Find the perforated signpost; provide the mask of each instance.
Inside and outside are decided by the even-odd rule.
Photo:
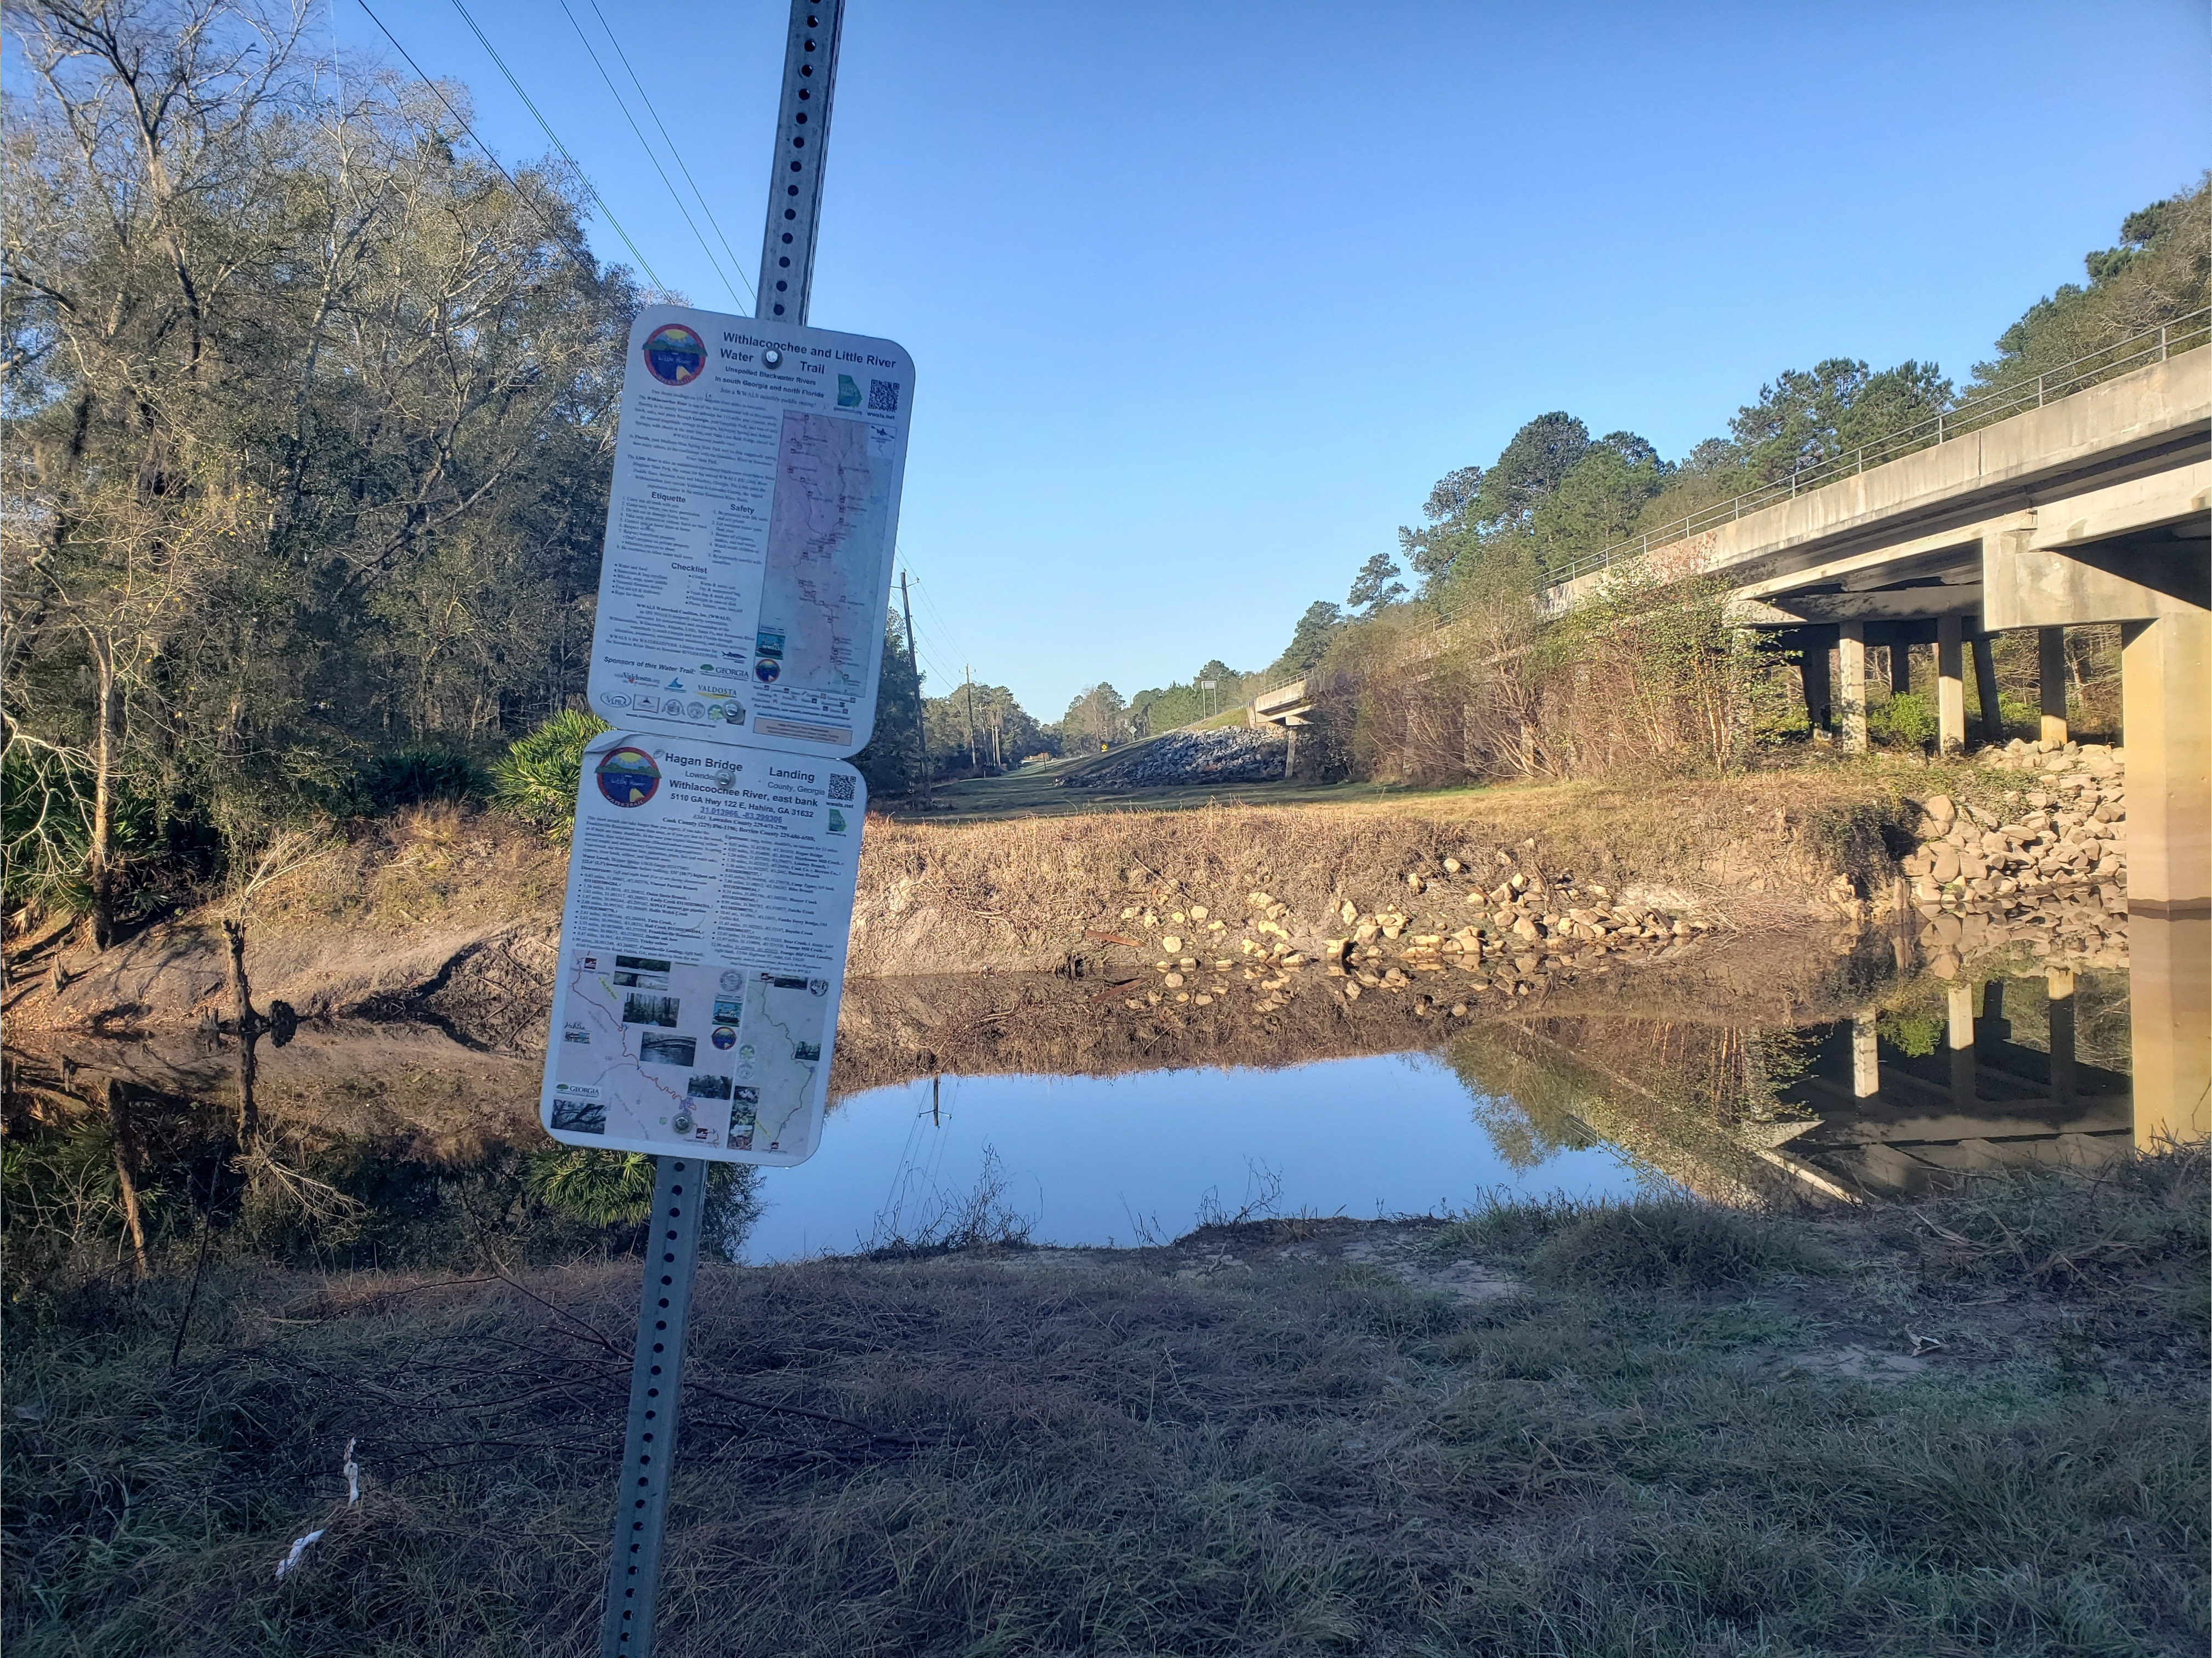
[[[653,1155],[657,1171],[601,1638],[606,1658],[650,1654],[665,1508],[676,1447],[687,1323],[710,1162],[795,1165],[819,1145],[855,884],[866,786],[847,760],[870,739],[874,717],[914,378],[912,361],[892,343],[805,325],[843,0],[797,1],[792,9],[756,317],[646,307],[630,332],[587,697],[611,727],[586,750],[540,1108],[546,1129],[564,1144]]]

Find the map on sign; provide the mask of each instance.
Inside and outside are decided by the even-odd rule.
[[[884,527],[890,499],[870,454],[867,428],[860,422],[788,410],[783,412],[756,650],[778,653],[780,688],[855,694],[866,677],[872,649],[882,631],[883,594],[877,586],[876,551],[886,544]]]
[[[593,710],[613,723],[841,757],[857,751],[872,735],[915,371],[903,349],[888,341],[667,306],[643,307],[634,327],[623,391],[587,695]]]
[[[827,1041],[830,984],[824,977],[738,967],[680,963],[668,957],[582,949],[565,963],[561,1029],[552,1064],[550,1128],[573,1133],[686,1141],[700,1146],[802,1157],[811,1151],[814,1103]]]

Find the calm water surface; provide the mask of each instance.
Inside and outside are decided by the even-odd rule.
[[[799,1168],[763,1172],[763,1211],[748,1241],[748,1259],[775,1261],[938,1236],[957,1223],[979,1187],[1000,1185],[994,1207],[1030,1225],[1033,1241],[1065,1246],[1164,1241],[1190,1230],[1204,1214],[1234,1214],[1240,1209],[1359,1217],[1462,1209],[1495,1190],[1596,1197],[1629,1194],[1653,1180],[1613,1147],[1557,1145],[1525,1167],[1510,1163],[1477,1122],[1477,1102],[1494,1114],[1499,1102],[1476,1096],[1449,1065],[1425,1054],[1334,1060],[1279,1070],[1214,1069],[1140,1072],[1114,1078],[1013,1076],[926,1078],[849,1097],[835,1107],[817,1156]]]

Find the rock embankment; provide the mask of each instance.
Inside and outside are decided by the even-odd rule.
[[[1281,780],[1285,772],[1288,744],[1281,735],[1241,727],[1207,731],[1170,732],[1102,762],[1081,768],[1062,779],[1065,786],[1088,789],[1135,788]]]
[[[1127,1007],[1243,999],[1261,1013],[1285,1006],[1303,977],[1338,981],[1334,992],[1349,1003],[1369,993],[1410,996],[1416,1016],[1469,1017],[1485,998],[1507,1005],[1585,974],[1604,974],[1617,963],[1672,960],[1689,952],[1715,925],[1565,874],[1547,878],[1507,852],[1497,851],[1486,871],[1447,856],[1436,872],[1402,873],[1407,901],[1367,909],[1348,898],[1328,902],[1320,924],[1298,920],[1287,902],[1265,890],[1246,894],[1242,914],[1224,920],[1202,903],[1179,908],[1131,905],[1121,912],[1123,924],[1154,935],[1156,984],[1127,998]]]
[[[2099,744],[2044,752],[2018,743],[2008,750],[1993,750],[1986,762],[1996,769],[2033,773],[2027,785],[2004,789],[1984,805],[1936,794],[1923,803],[1918,848],[1899,862],[1913,904],[1925,920],[1919,941],[1931,954],[1930,970],[1948,977],[1966,957],[2013,943],[2025,943],[2036,956],[2084,966],[2119,966],[2125,963],[2126,882],[2124,756]]]

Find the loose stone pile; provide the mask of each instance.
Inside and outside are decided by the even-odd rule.
[[[1957,971],[1963,957],[2021,942],[2038,956],[2089,966],[2120,965],[2125,961],[2126,878],[2124,756],[2096,744],[2051,750],[2017,742],[1983,757],[1993,768],[2034,774],[2026,786],[2008,790],[1996,811],[1936,795],[1923,804],[1920,848],[1900,861],[1914,906],[1926,920],[1918,940],[1931,954],[1930,969],[1942,976]]]
[[[1172,1001],[1202,1008],[1249,989],[1255,1011],[1285,1006],[1301,974],[1317,969],[1349,1003],[1369,993],[1411,996],[1415,1014],[1468,1017],[1473,998],[1523,998],[1583,973],[1608,971],[1614,960],[1665,960],[1686,953],[1712,925],[1619,899],[1604,887],[1525,871],[1500,851],[1486,877],[1455,857],[1443,859],[1441,872],[1407,872],[1407,902],[1425,896],[1428,930],[1400,903],[1365,909],[1350,899],[1327,898],[1317,923],[1301,920],[1284,901],[1264,890],[1249,893],[1241,931],[1197,903],[1176,910],[1133,906],[1122,911],[1121,921],[1158,933],[1157,988],[1126,998],[1132,1011]],[[1430,907],[1450,902],[1462,924],[1452,930]]]
[[[2123,759],[2111,750],[2094,745],[2076,754],[2055,753],[2062,765],[2040,767],[2035,785],[2008,793],[1999,811],[1955,803],[1947,795],[1935,795],[1923,805],[1920,850],[1901,860],[1916,902],[1923,906],[2057,890],[2112,887],[2115,899],[2124,896],[2125,877],[2125,799]]]
[[[1225,728],[1211,731],[1172,732],[1062,780],[1066,786],[1082,788],[1124,788],[1279,780],[1284,774],[1288,745],[1281,735],[1244,728]]]

